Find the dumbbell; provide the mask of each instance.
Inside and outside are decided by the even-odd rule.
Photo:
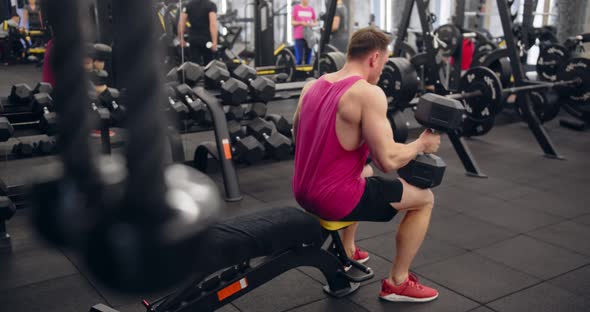
[[[276,114],[267,114],[265,118],[268,121],[272,122],[279,133],[283,134],[283,135],[288,137],[292,137],[292,126],[288,120],[283,116]]]
[[[248,96],[248,87],[245,83],[234,78],[231,78],[228,70],[224,63],[217,61],[212,61],[205,67],[205,82],[208,89],[215,89],[220,87],[221,92],[220,97],[224,104],[229,105],[239,105],[244,102],[245,102]]]
[[[46,139],[42,139],[35,143],[33,143],[33,152],[38,155],[43,156],[55,154],[56,150],[56,142],[53,140],[48,138]]]
[[[264,103],[258,102],[256,102],[249,105],[245,113],[245,117],[248,119],[253,119],[259,117],[263,118],[266,115],[267,111],[267,105]]]
[[[177,68],[173,69],[176,76],[177,81],[182,82],[180,83],[185,83],[194,88],[198,82],[203,78],[204,72],[201,66],[195,63],[191,62],[186,62]]]
[[[265,77],[261,77],[257,76],[256,70],[252,67],[245,64],[240,64],[233,72],[234,76],[241,81],[249,84],[249,89],[251,97],[256,101],[261,101],[266,103],[274,98],[275,94],[275,82]]]
[[[0,142],[4,142],[6,141],[13,136],[14,132],[14,129],[12,125],[6,117],[0,117]]]
[[[245,108],[240,105],[238,106],[228,106],[226,113],[226,119],[229,120],[234,120],[239,121],[243,119],[245,114]]]
[[[415,118],[421,125],[433,131],[442,131],[446,132],[456,130],[462,127],[465,111],[464,107],[459,101],[431,93],[421,96],[415,109]],[[420,188],[430,188],[438,186],[442,181],[446,165],[440,157],[430,154],[420,154],[407,165],[398,170],[398,175],[409,183]]]
[[[229,135],[233,143],[232,148],[237,161],[244,162],[248,164],[253,164],[262,160],[265,154],[265,149],[261,142],[260,142],[253,136],[246,134],[239,122],[232,120],[227,123]]]
[[[49,107],[53,108],[53,100],[51,96],[47,93],[43,92],[42,93],[38,93],[33,95],[33,98],[31,106],[31,112],[36,115],[41,113],[43,112],[43,108],[48,107],[49,109]]]
[[[277,131],[273,131],[270,136],[265,133],[261,134],[263,135],[262,141],[264,144],[266,150],[271,157],[277,160],[284,160],[290,157],[292,142],[290,139]]]
[[[40,118],[39,123],[39,127],[40,131],[48,135],[53,135],[57,133],[57,116],[55,112],[51,112],[48,107],[43,107],[43,112]]]
[[[46,82],[38,82],[33,91],[35,94],[40,93],[45,93],[50,94],[53,92],[53,88],[51,84]]]
[[[94,51],[94,61],[93,65],[95,70],[100,71],[105,69],[105,63],[111,56],[112,52],[112,48],[105,44],[97,43],[93,45]]]
[[[260,140],[264,137],[264,134],[268,135],[269,137],[272,133],[273,127],[272,123],[269,122],[259,117],[257,117],[246,124],[247,134],[255,137]]]
[[[125,118],[126,114],[126,108],[122,105],[118,103],[120,97],[120,93],[118,89],[112,88],[107,87],[108,77],[109,77],[107,72],[103,70],[98,71],[94,71],[91,75],[91,80],[95,87],[95,90],[98,95],[98,104],[108,109],[109,109],[110,114],[113,125],[120,126],[124,123]]]
[[[9,97],[9,101],[14,104],[21,105],[27,105],[32,101],[33,97],[33,91],[28,85],[24,83],[19,83],[21,84],[16,84],[12,86],[11,91]]]
[[[169,93],[167,104],[169,104],[165,106],[165,111],[169,114],[173,121],[176,126],[181,126],[184,120],[188,119],[189,113],[190,113],[188,107],[182,102],[174,99],[174,95],[170,96]]]
[[[25,158],[32,157],[33,155],[33,148],[32,144],[25,142],[20,142],[18,143],[13,145],[12,152],[17,158]]]
[[[9,250],[11,249],[11,243],[10,236],[7,232],[5,223],[13,217],[16,211],[16,207],[9,197],[5,196],[0,196],[0,251]]]
[[[194,93],[192,89],[186,84],[181,84],[173,88],[177,97],[189,108],[190,114],[192,120],[199,124],[205,124],[207,125],[212,123],[212,119],[210,116],[209,111],[205,104],[201,99],[194,97]]]

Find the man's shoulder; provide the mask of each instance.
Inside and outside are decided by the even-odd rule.
[[[362,79],[352,85],[346,93],[348,99],[362,103],[363,105],[367,103],[372,103],[381,99],[385,97],[385,96],[381,88],[375,85],[368,83],[366,80]]]

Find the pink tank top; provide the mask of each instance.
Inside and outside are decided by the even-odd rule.
[[[352,76],[333,83],[321,77],[309,88],[302,101],[296,136],[296,147],[294,173],[292,184],[292,189],[296,200],[306,210],[326,220],[340,220],[351,212],[359,202],[365,187],[365,179],[360,177],[370,150],[365,143],[354,151],[347,151],[341,145],[336,133],[336,117],[341,96],[362,77]]]

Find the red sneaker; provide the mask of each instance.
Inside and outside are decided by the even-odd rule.
[[[364,263],[369,260],[369,256],[368,252],[362,250],[358,247],[357,246],[353,255],[352,260],[354,260],[360,263]]]
[[[423,285],[418,282],[418,278],[413,274],[411,272],[407,280],[399,286],[393,285],[385,279],[382,282],[382,288],[379,297],[384,300],[395,302],[426,302],[434,300],[438,297],[438,291],[432,288]]]

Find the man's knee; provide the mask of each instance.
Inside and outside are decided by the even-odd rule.
[[[372,167],[369,165],[365,165],[361,174],[361,177],[365,177],[364,178],[373,176],[374,175],[374,171]]]

